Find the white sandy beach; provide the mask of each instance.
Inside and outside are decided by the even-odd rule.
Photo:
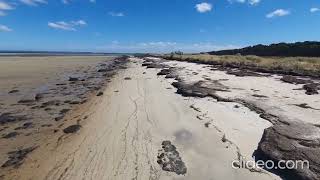
[[[49,136],[45,142],[26,157],[23,164],[17,169],[10,169],[4,179],[44,179],[48,180],[65,179],[175,179],[217,179],[240,180],[267,180],[280,179],[279,177],[264,170],[251,170],[244,168],[236,169],[232,168],[232,161],[238,160],[240,156],[248,160],[253,160],[252,156],[258,145],[264,130],[272,125],[269,121],[263,119],[255,112],[237,103],[218,102],[211,98],[205,98],[183,97],[175,93],[176,89],[172,87],[171,81],[157,75],[159,69],[147,69],[141,66],[142,59],[132,58],[126,70],[120,71],[107,85],[102,96],[93,98],[70,113],[65,117],[64,126],[80,123],[81,129],[73,134],[57,133]],[[300,118],[294,114],[300,114],[309,122],[317,122],[319,111],[291,106],[292,103],[307,103],[316,108],[320,106],[318,96],[308,99],[302,92],[293,90],[293,85],[282,83],[276,77],[244,77],[240,78],[217,71],[209,71],[205,66],[192,63],[176,62],[167,62],[176,67],[183,67],[179,74],[187,80],[194,81],[203,79],[203,75],[213,80],[228,79],[221,83],[230,88],[231,92],[219,92],[220,96],[245,98],[264,107],[270,107],[269,111],[290,118],[294,117]],[[187,169],[186,175],[178,175],[173,172],[163,171],[157,161],[157,157],[163,141],[171,141],[176,148]],[[268,100],[252,98],[251,94],[260,94],[269,96]],[[274,86],[281,87],[282,91],[272,92]],[[191,75],[193,71],[199,73]]]

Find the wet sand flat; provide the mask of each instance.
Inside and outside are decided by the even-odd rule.
[[[6,56],[4,57],[0,57],[0,82],[1,92],[3,93],[10,90],[16,86],[29,87],[35,87],[47,82],[49,80],[54,80],[58,78],[62,73],[74,71],[78,69],[85,68],[106,60],[106,56],[49,56],[19,57],[15,56],[11,57]]]
[[[96,96],[97,92],[108,82],[117,69],[118,65],[115,65],[115,57],[101,56],[69,56],[11,57],[0,57],[0,143],[1,149],[0,153],[1,169],[0,176],[4,175],[6,171],[17,168],[22,164],[24,157],[35,149],[44,144],[44,141],[48,139],[64,129],[67,119],[65,118],[71,110],[89,101],[91,96]]]

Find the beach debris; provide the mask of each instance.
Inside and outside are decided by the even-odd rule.
[[[80,130],[81,126],[77,124],[76,125],[72,125],[64,129],[63,132],[67,134],[72,133],[74,133]]]
[[[129,77],[125,77],[124,80],[131,80],[131,78]]]
[[[163,141],[162,144],[162,149],[160,150],[159,151],[157,158],[157,162],[162,168],[162,170],[170,172],[174,172],[178,175],[185,175],[187,172],[187,168],[181,158],[179,153],[174,145],[169,141]]]

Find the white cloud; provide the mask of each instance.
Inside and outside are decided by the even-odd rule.
[[[0,23],[0,32],[10,32],[13,30],[8,27],[4,25],[1,25]]]
[[[32,6],[38,6],[40,4],[47,4],[47,1],[43,0],[20,0],[21,2],[27,5]]]
[[[320,9],[318,8],[311,8],[310,11],[312,13],[320,11]]]
[[[289,12],[291,11],[282,9],[278,9],[266,15],[267,18],[279,17],[288,15],[291,13]]]
[[[3,1],[0,1],[0,10],[10,10],[14,9],[11,5]]]
[[[109,12],[109,15],[112,16],[117,17],[121,17],[125,16],[124,13],[120,12]]]
[[[198,12],[203,13],[208,12],[212,10],[212,5],[208,3],[204,2],[199,4],[198,5],[197,3],[195,7]]]
[[[64,21],[52,22],[48,22],[48,26],[52,28],[57,29],[69,31],[74,31],[78,30],[75,28],[79,26],[84,26],[88,24],[83,20],[79,20],[77,21],[66,22]]]

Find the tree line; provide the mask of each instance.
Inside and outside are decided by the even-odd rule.
[[[260,45],[251,46],[239,49],[224,50],[218,51],[214,51],[208,52],[208,54],[215,55],[235,55],[239,54],[244,55],[268,56],[290,56],[297,57],[295,56],[314,57],[320,57],[320,42],[312,41],[304,41],[306,42],[286,43],[281,43],[266,45],[258,44]]]

